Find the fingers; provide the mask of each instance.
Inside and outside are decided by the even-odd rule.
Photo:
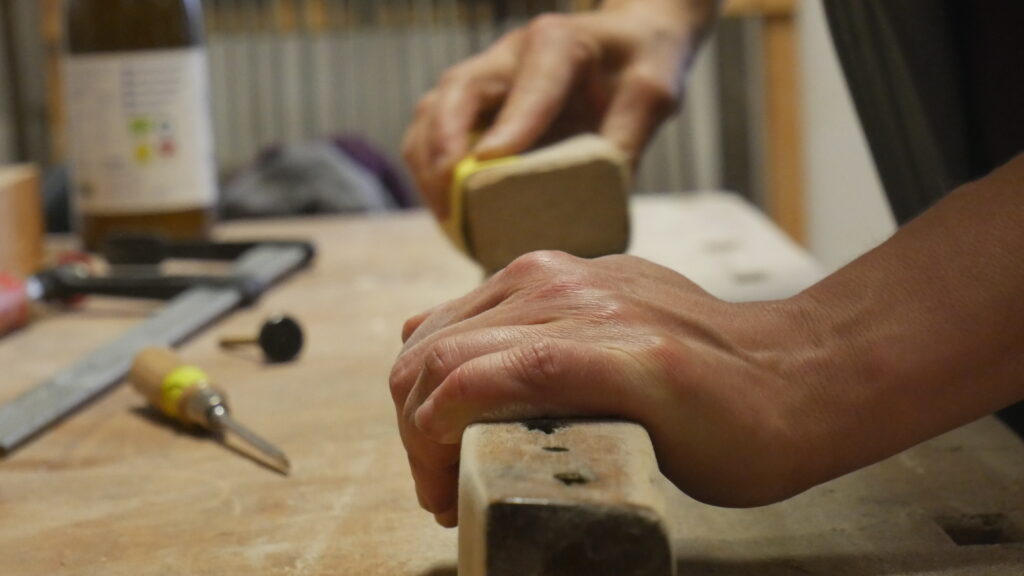
[[[442,527],[451,528],[457,526],[458,522],[458,511],[457,507],[444,513],[439,514],[435,514],[435,519]]]
[[[593,39],[576,33],[570,17],[550,14],[535,19],[525,31],[519,56],[520,61],[511,90],[495,123],[475,148],[475,154],[483,159],[499,157],[519,153],[528,148],[542,136],[566,105],[571,91],[582,77],[592,75],[599,59],[598,43]]]
[[[661,74],[648,73],[641,70],[630,70],[625,73],[614,96],[601,126],[601,134],[610,140],[636,161],[639,157],[661,123],[675,112],[678,107],[680,89],[673,85],[673,79]]]
[[[397,410],[400,436],[407,453],[410,467],[415,482],[417,498],[422,508],[435,513],[442,513],[450,509],[455,505],[456,495],[455,485],[457,480],[459,452],[459,447],[436,443],[418,432],[413,424],[414,406],[422,402],[423,398],[418,396],[414,386],[414,390],[407,392],[403,398],[395,398]],[[406,405],[406,397],[410,401]]]
[[[392,398],[400,412],[411,406],[421,404],[446,377],[453,370],[461,364],[473,358],[511,347],[515,347],[542,337],[543,332],[557,334],[558,330],[543,326],[501,326],[467,331],[448,337],[439,336],[423,343],[417,348],[402,355],[392,370],[390,378]],[[411,422],[412,416],[411,412],[407,416]]]
[[[408,455],[410,467],[415,481],[418,500],[423,508],[438,515],[439,522],[450,519],[445,513],[453,510],[457,502],[457,488],[459,446],[439,444],[420,433],[414,423],[415,411],[454,367],[468,359],[536,339],[536,329],[529,327],[512,327],[466,333],[442,341],[419,363],[418,374],[413,382],[409,382],[408,371],[397,365],[391,380],[393,397],[399,417],[400,434]]]
[[[439,220],[447,218],[449,209],[447,191],[455,164],[469,153],[472,134],[480,118],[496,108],[508,94],[515,68],[514,48],[515,32],[502,39],[486,52],[446,71],[436,88],[421,99],[417,106],[415,116],[403,143],[403,156],[413,175],[425,201]]]
[[[446,168],[450,171],[455,164],[469,153],[472,133],[477,127],[479,117],[484,113],[498,106],[508,95],[511,84],[510,78],[514,71],[514,62],[504,62],[505,56],[499,53],[498,55],[487,55],[449,70],[442,79],[435,111],[432,135],[434,148],[439,151],[437,166],[439,173]]]
[[[438,96],[437,91],[432,91],[421,98],[417,104],[413,121],[407,130],[402,143],[402,155],[426,204],[439,220],[448,216],[447,198],[436,184],[434,171],[435,159],[429,136],[432,123],[432,117]]]
[[[645,372],[629,354],[602,345],[586,344],[567,340],[543,339],[475,358],[456,367],[415,411],[414,420],[417,431],[440,444],[457,444],[467,426],[473,422],[537,417],[594,415],[636,418],[652,411],[642,409],[650,404],[648,393],[636,380],[636,375]]]
[[[640,395],[633,378],[626,375],[635,371],[631,358],[625,353],[542,336],[539,327],[513,327],[475,331],[450,338],[428,355],[418,378],[403,400],[396,397],[396,404],[401,402],[399,428],[407,452],[420,506],[435,514],[440,525],[453,526],[457,521],[459,439],[465,427],[475,421],[541,416],[560,416],[594,414],[634,417],[642,412],[633,407]]]

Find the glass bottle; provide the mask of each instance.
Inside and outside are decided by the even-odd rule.
[[[120,232],[157,233],[169,238],[194,239],[206,237],[214,220],[217,191],[207,71],[200,0],[70,0],[66,1],[67,47],[65,66],[69,153],[72,170],[72,202],[76,215],[77,228],[87,249],[97,249],[108,236]]]

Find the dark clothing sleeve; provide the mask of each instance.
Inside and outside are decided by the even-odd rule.
[[[989,0],[982,2],[963,0],[823,0],[833,40],[889,202],[899,223],[904,224],[958,185],[980,177],[1024,151],[1024,2],[1017,0]]]
[[[1024,151],[1024,2],[1017,0],[823,0],[837,53],[889,202],[900,225],[918,215],[958,185],[982,176]],[[1024,438],[1024,402],[999,413],[1003,419]]]
[[[901,225],[923,211],[941,197],[943,193],[968,179],[963,70],[946,3],[934,0],[825,0],[826,13],[839,58],[877,168],[896,219]]]

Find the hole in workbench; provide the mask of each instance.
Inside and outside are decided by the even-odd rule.
[[[549,435],[564,427],[564,423],[554,420],[539,419],[522,422],[523,424],[529,431],[539,431]]]
[[[562,453],[570,451],[568,448],[560,446],[544,446],[542,449],[549,452]]]
[[[976,514],[941,517],[936,519],[937,523],[951,540],[958,546],[980,546],[1024,542],[1024,535],[1011,521],[1008,517],[1000,513]]]
[[[567,486],[587,484],[590,480],[579,472],[564,472],[554,474],[554,478],[558,480]]]

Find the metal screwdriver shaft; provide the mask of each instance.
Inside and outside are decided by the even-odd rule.
[[[267,457],[275,469],[286,475],[290,472],[290,463],[286,455],[279,449],[233,419],[225,409],[211,417],[211,426],[229,432],[242,439],[251,446]]]
[[[283,474],[289,474],[290,462],[282,451],[240,424],[231,417],[226,399],[222,392],[211,384],[205,373],[197,367],[183,364],[171,350],[166,348],[146,348],[136,356],[129,377],[135,388],[163,413],[173,419],[186,424],[197,426],[215,433],[228,433],[241,439],[264,457],[261,461]]]

